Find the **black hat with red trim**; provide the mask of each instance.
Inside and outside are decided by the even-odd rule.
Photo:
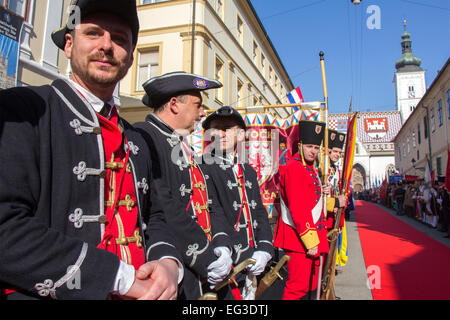
[[[324,138],[325,132],[325,127],[326,127],[324,122],[314,121],[309,121],[303,120],[299,122],[299,140],[302,144],[306,144],[321,145]]]
[[[346,134],[336,131],[338,130],[328,129],[328,148],[330,149],[334,148],[338,148],[342,149],[345,142],[345,138]]]

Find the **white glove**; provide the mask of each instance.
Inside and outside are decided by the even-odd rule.
[[[262,251],[255,251],[252,256],[252,258],[256,260],[256,263],[253,265],[249,265],[247,268],[248,271],[254,275],[260,275],[264,270],[266,265],[271,259],[272,258],[270,254],[266,252]]]
[[[242,293],[241,295],[243,300],[255,300],[255,295],[257,288],[257,281],[256,276],[252,274],[248,274],[245,279],[245,284],[243,288]]]
[[[208,272],[208,282],[214,286],[223,280],[227,276],[228,276],[230,272],[232,267],[232,263],[231,252],[227,247],[218,247],[214,249],[214,253],[218,256],[218,259],[211,263],[207,268]]]

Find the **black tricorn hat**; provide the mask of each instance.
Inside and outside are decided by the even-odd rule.
[[[231,118],[236,121],[237,125],[243,129],[246,130],[246,125],[241,115],[238,111],[233,108],[229,106],[223,106],[212,113],[204,120],[202,125],[203,129],[207,130],[210,129],[210,125],[213,120],[216,119],[222,118],[224,117]]]
[[[152,108],[157,109],[171,98],[186,92],[195,91],[200,91],[222,87],[222,82],[197,75],[188,73],[181,71],[177,71],[152,78],[143,83],[143,87],[146,93],[142,99],[142,102],[146,105]]]
[[[324,138],[325,132],[325,123],[323,122],[303,120],[299,122],[299,142],[306,144],[321,145]]]
[[[444,176],[439,176],[437,180],[439,181],[437,182],[440,182],[445,183],[446,177]]]
[[[338,130],[329,129],[328,132],[328,148],[330,149],[334,148],[338,148],[342,149],[345,142],[345,138],[346,134],[336,131]]]
[[[59,49],[64,50],[66,42],[65,35],[70,32],[76,27],[75,23],[78,17],[81,22],[83,18],[93,13],[103,12],[114,14],[123,19],[129,25],[132,32],[132,38],[133,45],[136,45],[139,31],[139,21],[137,13],[136,4],[136,0],[72,0],[69,5],[70,11],[67,22],[61,28],[54,31],[51,36],[53,41]],[[78,14],[82,15],[79,17],[75,16]]]

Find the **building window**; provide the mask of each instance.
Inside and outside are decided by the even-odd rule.
[[[435,117],[434,108],[431,108],[431,126],[432,132],[434,132],[436,128],[436,123],[435,119],[436,121]]]
[[[252,98],[253,102],[253,106],[257,106],[258,104],[258,98],[254,95]]]
[[[400,162],[402,160],[401,149],[400,145],[398,148],[398,152],[399,160]],[[358,150],[357,148],[356,150]],[[358,153],[357,151],[356,153]]]
[[[247,95],[245,100],[248,101],[248,105],[252,105],[253,99],[252,101],[253,93],[253,88],[251,84],[248,84],[247,91]]]
[[[436,160],[436,165],[437,175],[439,176],[443,175],[442,170],[442,159],[441,157],[437,157]]]
[[[238,16],[237,17],[237,23],[236,27],[237,31],[237,37],[242,47],[243,44],[243,23],[242,19]]]
[[[443,121],[442,106],[442,100],[439,100],[437,104],[438,116],[439,126],[442,126],[443,125]]]
[[[269,77],[268,81],[270,86],[273,86],[273,70],[271,66],[269,66],[269,73],[268,77]]]
[[[274,85],[274,89],[275,93],[279,95],[280,91],[279,93],[279,81],[277,76],[275,75],[274,79],[275,79]]]
[[[414,130],[412,133],[412,142],[414,149],[416,146],[416,136]]]
[[[26,14],[28,5],[28,1],[26,0],[0,0],[0,5],[1,5],[6,8],[20,16],[25,17],[26,17]]]
[[[264,55],[264,54],[261,53],[261,68],[263,72],[264,77],[265,75],[265,71],[266,59]]]
[[[417,151],[417,160],[418,162],[420,158],[420,154],[418,149]]]
[[[450,90],[448,90],[447,93],[447,104],[448,118],[450,118]]]
[[[216,12],[223,21],[224,16],[223,11],[223,0],[215,0],[214,6],[216,7],[214,8]]]
[[[153,48],[151,49],[147,49],[140,51],[138,49],[138,61],[137,78],[135,91],[144,91],[142,86],[144,82],[151,78],[159,75],[159,48]]]
[[[414,86],[409,86],[408,89],[408,98],[415,98],[415,95]]]
[[[236,96],[237,105],[238,107],[242,107],[243,93],[243,84],[238,78],[237,83],[237,98]]]
[[[421,142],[421,134],[420,127],[420,123],[418,123],[418,143],[420,146]]]
[[[409,137],[407,137],[407,152],[409,155],[410,151],[410,142],[409,144],[410,140],[409,142]]]
[[[253,43],[253,48],[252,55],[253,61],[256,66],[258,65],[258,46],[256,42],[254,40]]]
[[[224,78],[223,74],[224,70],[224,65],[222,61],[217,57],[216,56],[215,71],[215,80],[217,80],[223,83],[223,78]],[[216,89],[216,99],[220,101],[221,102],[223,102],[223,87]]]
[[[427,139],[428,137],[428,123],[426,115],[423,119],[424,125],[424,138]]]

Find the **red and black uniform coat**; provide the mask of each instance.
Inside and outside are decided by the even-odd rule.
[[[327,237],[326,219],[320,206],[322,198],[321,185],[318,175],[312,165],[303,165],[300,155],[296,154],[283,172],[280,179],[281,211],[278,216],[274,239],[274,246],[284,250],[291,258],[288,265],[289,278],[287,282],[283,299],[301,299],[316,290],[320,254],[327,254],[329,249]],[[316,256],[312,258],[306,255],[307,251],[317,246],[319,251]],[[334,201],[326,201],[329,212],[334,206]]]
[[[231,248],[231,244],[228,233],[227,223],[223,214],[219,214],[217,198],[214,186],[210,187],[207,176],[204,171],[201,161],[190,148],[180,135],[152,113],[146,117],[146,121],[134,124],[140,131],[150,147],[153,166],[154,186],[164,207],[168,224],[176,238],[176,246],[182,255],[185,268],[185,273],[180,298],[190,300],[197,299],[203,294],[201,282],[207,278],[208,271],[207,267],[218,258],[214,253],[214,247],[225,246]],[[199,182],[193,179],[193,174],[202,181],[202,194],[207,197],[200,206],[207,206],[207,210],[202,210],[202,215],[206,215],[209,222],[207,226],[202,223],[206,221],[205,216],[199,218],[193,197]]]
[[[66,81],[57,80],[50,86],[14,88],[0,92],[0,288],[14,288],[16,293],[10,294],[7,298],[42,298],[75,299],[107,299],[114,283],[120,260],[118,255],[98,247],[108,228],[105,202],[107,198],[105,193],[106,161],[101,127],[97,114],[84,98]],[[132,229],[139,231],[146,261],[169,257],[181,260],[172,235],[165,222],[164,215],[149,186],[151,182],[151,165],[148,148],[140,135],[131,125],[120,119],[127,145],[139,148],[139,152],[129,152],[130,185],[134,190],[136,225]],[[81,286],[74,288],[67,285],[75,274],[80,277]]]
[[[255,250],[260,250],[268,253],[273,256],[273,237],[268,218],[268,214],[262,202],[256,171],[248,164],[234,164],[226,159],[220,158],[223,160],[221,164],[211,164],[206,167],[207,173],[218,192],[218,199],[230,229],[233,248],[233,263],[238,264],[243,261],[252,256]]]

